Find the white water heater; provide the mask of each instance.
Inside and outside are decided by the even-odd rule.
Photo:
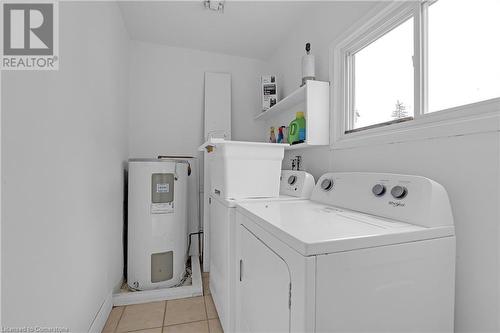
[[[187,181],[189,165],[187,161],[176,159],[129,159],[128,184],[128,237],[127,282],[130,287],[139,290],[144,290],[171,287],[177,285],[185,274],[185,267],[187,256],[187,239],[188,235],[187,210]]]

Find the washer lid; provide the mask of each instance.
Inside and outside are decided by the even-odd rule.
[[[280,202],[274,201],[244,202],[238,203],[237,210],[271,233],[301,254],[306,256],[344,251],[443,237],[454,235],[454,226],[428,228],[348,210],[342,209],[306,200],[307,201],[284,201]]]
[[[219,196],[214,194],[210,194],[210,197],[214,200],[221,202],[225,207],[230,208],[235,208],[239,203],[250,202],[262,202],[285,201],[304,201],[305,199],[300,198],[292,196],[281,194],[277,197],[271,198],[245,198],[241,199],[223,198]]]

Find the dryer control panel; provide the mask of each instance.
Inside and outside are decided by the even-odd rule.
[[[300,198],[309,199],[314,188],[315,184],[314,177],[310,174],[304,171],[286,170],[281,170],[280,187],[280,195],[287,195],[296,197]]]
[[[419,176],[381,173],[368,173],[354,172],[352,173],[327,173],[320,178],[312,193],[311,200],[330,205],[397,220],[426,227],[446,226],[453,225],[453,218],[447,193],[443,186],[432,180]]]

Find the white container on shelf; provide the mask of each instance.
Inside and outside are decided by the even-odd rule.
[[[279,196],[281,166],[284,155],[284,150],[287,144],[279,144],[255,142],[229,141],[218,139],[212,139],[201,147],[212,146],[209,156],[211,184],[210,193],[217,195],[223,198],[230,198],[239,199],[244,198],[275,197]]]

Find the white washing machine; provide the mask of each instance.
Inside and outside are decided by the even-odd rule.
[[[280,196],[275,198],[247,199],[233,200],[235,199],[225,199],[213,194],[209,198],[210,232],[209,238],[211,251],[209,284],[211,292],[220,320],[222,326],[225,332],[234,332],[235,324],[235,286],[238,268],[236,266],[237,261],[235,256],[236,246],[234,241],[236,237],[235,218],[236,204],[247,201],[258,202],[263,200],[276,202],[286,201],[290,202],[299,200],[309,198],[315,185],[314,178],[309,174],[303,171],[296,171],[284,170],[281,173],[280,188]]]
[[[238,202],[236,215],[238,275],[236,281],[236,331],[247,332],[452,332],[454,319],[455,265],[455,234],[452,214],[447,193],[441,185],[424,177],[389,174],[363,173],[327,173],[319,179],[310,200],[292,202],[280,201]]]

